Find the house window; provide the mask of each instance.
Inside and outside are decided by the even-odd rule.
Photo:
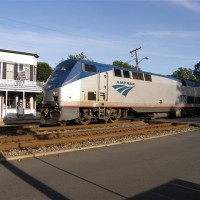
[[[8,92],[7,101],[7,108],[16,108],[16,93],[12,92]],[[6,97],[4,96],[4,103],[6,106],[6,102],[5,101],[6,101]]]
[[[20,64],[19,67],[19,71],[23,71],[23,64]]]
[[[6,70],[6,79],[12,79],[13,81],[14,77],[14,64],[7,63]]]
[[[23,65],[23,70],[25,73],[26,80],[30,80],[30,66],[28,65]]]

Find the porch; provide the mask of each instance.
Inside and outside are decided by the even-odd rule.
[[[38,94],[42,92],[42,85],[43,84],[32,81],[24,80],[25,81],[13,80],[7,80],[1,79],[0,82],[0,119],[11,118],[17,118],[18,116],[18,111],[17,109],[19,105],[22,106],[23,111],[23,115],[36,116],[36,94]]]

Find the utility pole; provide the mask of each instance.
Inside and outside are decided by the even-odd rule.
[[[129,52],[132,54],[135,53],[136,69],[137,68],[138,69],[139,68],[138,64],[139,64],[138,59],[138,55],[137,51],[142,48],[141,47],[141,45],[140,47],[135,49]]]
[[[129,52],[132,54],[135,53],[136,69],[139,70],[139,64],[142,60],[146,59],[147,61],[148,57],[145,57],[138,61],[138,50],[141,49],[141,45],[140,47],[135,49]],[[133,55],[132,56],[133,58]]]

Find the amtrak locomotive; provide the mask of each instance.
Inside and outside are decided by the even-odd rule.
[[[75,121],[81,124],[87,124],[92,121],[99,120],[107,122],[114,122],[123,117],[125,118],[129,116],[151,116],[155,117],[162,114],[178,116],[193,115],[200,115],[200,83],[182,80],[169,76],[160,75],[147,72],[139,71],[132,69],[103,64],[82,60],[75,60],[69,59],[58,64],[45,85],[43,93],[43,108],[41,112],[41,117],[42,123],[48,124],[63,123],[71,121]]]

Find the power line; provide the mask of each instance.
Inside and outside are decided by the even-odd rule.
[[[10,21],[17,23],[26,25],[36,27],[42,29],[50,30],[51,31],[57,32],[60,33],[58,32],[63,33],[59,31],[52,28],[50,28],[43,26],[29,23],[19,20],[9,18],[5,17],[0,17],[1,20],[5,20]]]

